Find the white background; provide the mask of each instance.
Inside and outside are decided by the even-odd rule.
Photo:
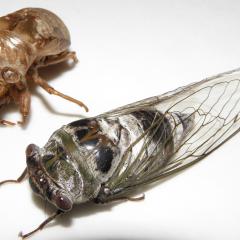
[[[17,177],[25,167],[25,147],[32,142],[40,146],[44,145],[53,131],[62,125],[80,118],[81,115],[90,116],[148,97],[154,96],[223,71],[234,69],[240,66],[240,1],[185,1],[101,1],[41,0],[9,0],[0,2],[0,16],[24,7],[41,7],[49,9],[61,17],[70,30],[72,41],[71,49],[76,51],[80,62],[73,68],[62,65],[45,70],[42,74],[56,89],[84,101],[90,107],[90,113],[86,114],[78,106],[54,96],[50,96],[41,89],[36,88],[32,98],[31,115],[29,123],[24,129],[20,127],[0,127],[0,143],[1,149],[0,166],[0,179],[13,178]],[[198,164],[146,192],[146,200],[138,203],[128,202],[113,205],[97,206],[93,204],[75,207],[72,211],[42,231],[33,236],[32,239],[65,240],[126,240],[130,239],[139,240],[151,239],[168,240],[205,240],[222,239],[235,240],[240,239],[240,187],[240,172],[239,146],[240,136],[238,135],[218,150]],[[22,184],[0,187],[0,239],[8,240],[16,239],[19,231],[28,232],[45,219],[53,210],[33,196],[27,181]],[[19,120],[18,108],[8,107],[1,109],[5,119]]]

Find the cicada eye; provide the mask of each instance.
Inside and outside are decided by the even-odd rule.
[[[72,206],[72,201],[66,196],[60,193],[61,194],[56,194],[53,199],[55,203],[56,206],[60,209],[64,211],[68,211],[71,210]]]
[[[39,147],[34,144],[30,144],[30,146],[29,144],[26,150],[26,153],[27,165],[32,166],[38,165],[37,164],[37,163],[39,159]]]
[[[15,83],[19,82],[21,80],[21,76],[19,72],[14,69],[9,67],[4,67],[6,68],[3,68],[1,73],[2,75],[2,77],[6,83],[14,84]]]
[[[34,144],[32,144],[28,145],[28,147],[26,149],[26,156],[29,157],[30,157],[36,154],[37,153],[39,148]]]

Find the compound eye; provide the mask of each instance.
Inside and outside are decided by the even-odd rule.
[[[27,147],[26,152],[26,158],[28,167],[34,168],[38,166],[39,158],[39,147],[35,146],[37,145],[31,144]]]
[[[60,209],[64,211],[68,211],[71,210],[72,206],[72,203],[69,198],[61,194],[57,194],[59,195],[56,195],[54,201],[55,199],[56,206]]]
[[[34,144],[29,144],[26,149],[26,155],[27,157],[31,157],[35,155],[37,153],[38,153],[39,148]]]
[[[15,69],[8,67],[4,67],[6,68],[3,68],[1,73],[2,75],[2,77],[6,83],[14,84],[15,83],[19,82],[21,80],[21,76],[18,71],[14,70]]]

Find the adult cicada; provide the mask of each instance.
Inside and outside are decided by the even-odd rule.
[[[20,122],[24,123],[29,113],[30,107],[30,101],[31,97],[29,89],[29,84],[31,83],[40,86],[50,94],[56,95],[73,102],[83,107],[88,111],[87,107],[81,102],[54,89],[43,79],[38,75],[38,69],[65,61],[71,58],[75,63],[77,60],[75,53],[68,51],[70,43],[70,36],[67,28],[60,18],[53,13],[47,10],[39,8],[25,8],[2,17],[0,17],[0,107],[8,104],[11,102],[18,104],[23,119]],[[14,125],[14,123],[0,119],[0,124]]]
[[[179,171],[194,164],[215,150],[239,131],[240,107],[240,70],[234,70],[201,81],[162,95],[137,102],[97,116],[76,121],[66,125],[54,132],[44,147],[40,148],[33,144],[28,145],[26,152],[27,167],[22,175],[16,180],[8,180],[1,183],[20,182],[27,174],[33,191],[51,203],[57,208],[57,212],[41,224],[37,229],[23,236],[23,238],[31,235],[57,216],[72,209],[73,204],[79,204],[90,201],[105,203],[116,200],[124,199],[137,200],[131,197],[132,192],[144,185],[149,184]]]

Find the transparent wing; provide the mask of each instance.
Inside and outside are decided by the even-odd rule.
[[[106,115],[118,115],[125,114],[134,110],[147,109],[157,109],[165,116],[171,117],[174,114],[178,113],[183,114],[191,125],[189,130],[183,138],[173,146],[172,153],[163,165],[159,159],[162,149],[159,148],[158,153],[153,156],[149,156],[145,152],[153,136],[154,132],[149,130],[152,129],[158,129],[164,119],[157,117],[148,130],[129,148],[115,172],[109,181],[108,186],[116,195],[120,194],[124,194],[136,186],[153,182],[189,166],[195,163],[211,153],[239,131],[240,127],[240,70],[236,70],[224,73],[176,90],[163,95],[135,103],[105,114]],[[180,123],[172,124],[171,132],[168,138],[159,137],[158,145],[164,140],[166,142],[177,138],[178,130]],[[127,155],[134,151],[138,151],[137,157],[131,162],[127,161]],[[143,141],[142,147],[139,150],[139,143]]]
[[[216,75],[202,80],[203,81],[192,83],[184,87],[180,87],[172,91],[163,94],[159,96],[155,96],[126,105],[105,113],[99,116],[106,116],[121,115],[126,114],[130,112],[148,108],[156,108],[165,112],[169,108],[175,104],[186,98],[195,92],[203,88],[211,87],[215,84],[226,81],[231,81],[231,80],[240,78],[240,68],[233,70]],[[195,99],[202,96],[196,95],[195,96],[194,100],[201,103],[201,99]]]

